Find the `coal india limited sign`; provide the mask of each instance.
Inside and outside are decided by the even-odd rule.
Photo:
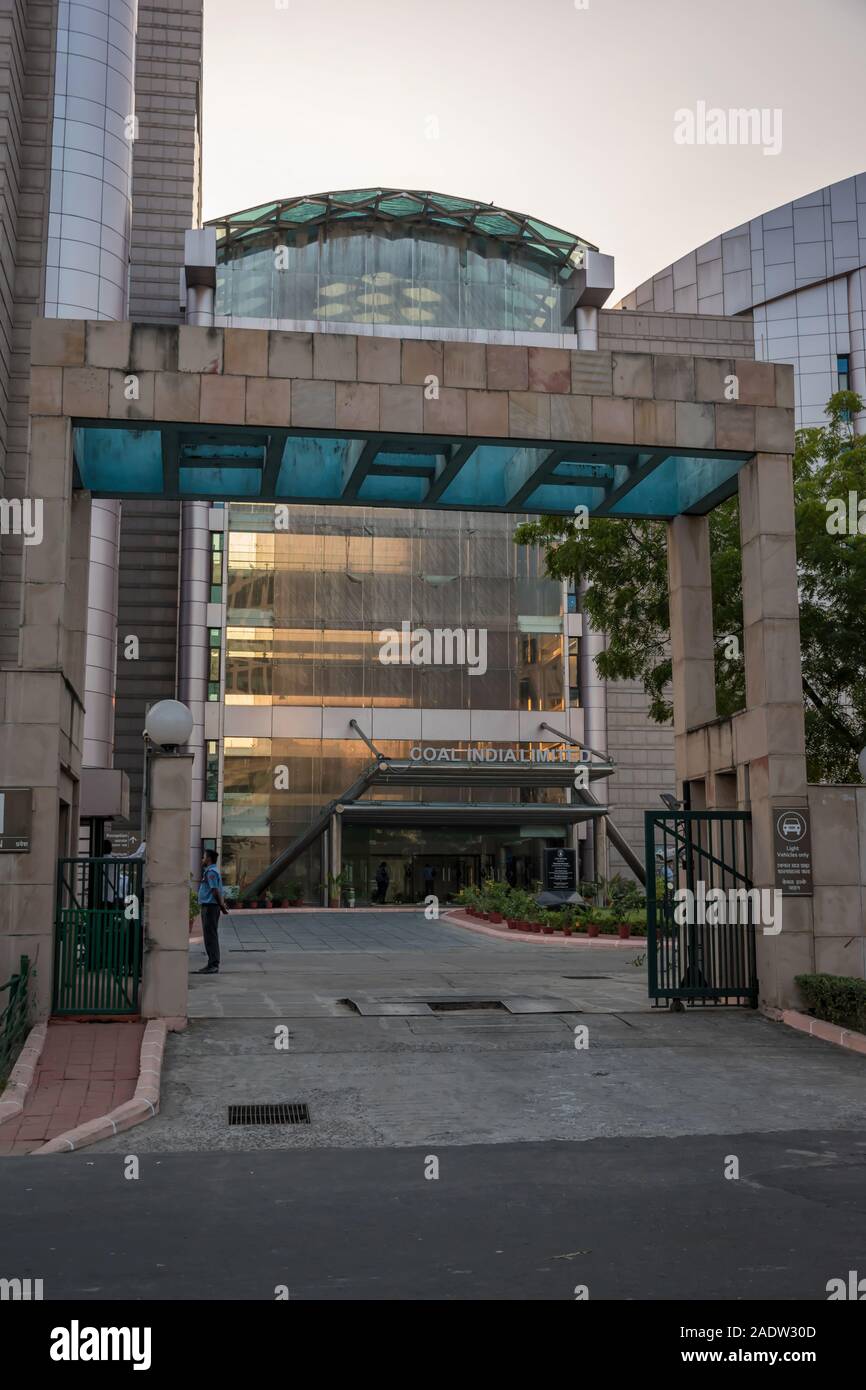
[[[0,853],[25,853],[31,850],[32,788],[7,788],[0,790]]]
[[[774,850],[776,887],[786,896],[809,896],[813,894],[810,814],[808,809],[783,809],[776,808],[773,813]]]

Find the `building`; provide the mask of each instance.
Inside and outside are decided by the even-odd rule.
[[[0,154],[3,277],[0,292],[0,482],[4,494],[19,495],[26,475],[30,325],[34,315],[179,322],[177,283],[185,230],[200,218],[201,0],[105,0],[99,5],[77,3],[29,5],[22,0],[5,0],[0,9],[0,72],[6,99]],[[84,779],[81,809],[99,818],[126,805],[126,782],[111,769],[125,772],[138,806],[142,772],[142,730],[146,704],[177,690],[178,567],[181,530],[180,503],[103,501],[93,505],[83,752],[85,767],[95,774]],[[0,666],[18,661],[22,537],[12,534],[0,536]],[[135,633],[143,655],[140,661],[123,660],[122,636]],[[90,847],[102,848],[99,834]]]
[[[793,364],[795,371],[795,407],[798,426],[824,424],[824,406],[833,392],[851,387],[866,400],[866,176],[865,172],[810,193],[717,236],[652,276],[621,301],[621,308],[638,313],[726,314],[752,320],[756,359]]]
[[[93,506],[82,802],[96,850],[106,822],[118,846],[132,845],[140,833],[143,722],[149,703],[178,694],[196,713],[193,859],[202,844],[215,844],[238,876],[260,869],[352,781],[368,750],[344,734],[351,714],[369,712],[389,753],[436,747],[541,753],[522,715],[548,713],[552,726],[607,754],[616,767],[606,791],[618,828],[640,853],[643,810],[674,784],[671,731],[649,723],[640,687],[599,681],[592,660],[602,640],[584,629],[579,600],[540,575],[537,558],[511,546],[512,517],[480,512],[460,517],[378,506],[368,478],[369,507],[335,512],[293,506],[285,531],[273,530],[273,508],[233,501],[101,500]],[[5,13],[9,73],[30,137],[6,140],[10,276],[5,374],[7,470],[22,473],[27,326],[33,314],[197,323],[307,331],[336,346],[341,334],[429,343],[522,344],[532,348],[744,352],[752,331],[720,302],[698,306],[706,321],[684,320],[680,300],[644,327],[645,314],[603,310],[612,266],[588,241],[527,216],[445,195],[378,188],[289,198],[216,220],[216,295],[202,317],[203,292],[184,264],[184,232],[200,222],[201,8],[184,0],[153,6],[108,0],[98,20],[87,6],[47,6],[32,14],[11,3]],[[371,882],[369,862],[393,846],[392,893],[416,893],[425,862],[438,853],[463,875],[530,860],[518,823],[507,841],[477,826],[471,849],[446,825],[387,832],[356,826],[343,846],[362,895]],[[376,634],[407,621],[414,627],[486,633],[487,670],[441,666],[422,671],[380,663]],[[460,788],[463,804],[568,805],[569,789],[507,786]],[[606,839],[558,825],[553,833],[584,836],[584,872],[612,872],[626,868]],[[3,544],[6,655],[16,647],[16,537]],[[453,804],[446,788],[371,790],[370,801]],[[296,874],[310,895],[325,879],[321,845],[306,850]],[[264,768],[286,766],[290,786],[263,785]],[[584,269],[591,260],[599,284],[586,294]]]
[[[365,807],[344,816],[341,865],[358,903],[375,895],[377,866],[389,867],[388,901],[417,900],[431,880],[447,892],[496,871],[526,883],[541,875],[540,850],[576,834],[553,808],[569,806],[570,790],[551,766],[545,787],[536,761],[532,785],[520,785],[528,761],[543,757],[552,737],[537,739],[538,712],[568,736],[608,751],[607,702],[581,641],[582,619],[575,596],[543,576],[541,556],[513,545],[514,518],[494,512],[446,513],[376,507],[375,476],[360,483],[365,509],[295,507],[281,520],[273,508],[239,503],[209,513],[213,549],[209,618],[210,665],[205,730],[207,766],[201,820],[205,840],[219,841],[228,878],[247,884],[363,772],[371,752],[348,725],[361,720],[388,759],[424,759],[495,756],[498,782],[489,785],[372,787]],[[588,251],[610,272],[589,243],[532,219],[460,197],[370,188],[285,200],[216,220],[215,325],[316,334],[336,357],[346,334],[368,338],[385,388],[389,389],[388,341],[414,338],[429,357],[428,390],[447,398],[452,385],[472,385],[471,367],[451,367],[442,345],[463,342],[570,348],[578,345],[578,277]],[[610,712],[621,808],[637,849],[645,799],[673,786],[672,741],[668,731],[649,729],[642,696],[618,690]],[[385,634],[404,630],[454,633],[483,642],[483,657],[421,666],[387,657]],[[318,838],[274,886],[281,897],[295,884],[313,901],[322,893],[327,873],[325,837]],[[389,405],[395,423],[411,429],[409,408],[396,387]],[[363,400],[346,398],[345,422],[363,427]],[[407,501],[424,482],[425,459],[419,456],[418,477],[405,480]],[[592,697],[594,743],[587,733],[586,696]],[[583,870],[594,869],[587,844]],[[552,808],[540,821],[538,803]]]

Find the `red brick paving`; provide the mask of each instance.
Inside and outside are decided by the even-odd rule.
[[[46,1141],[86,1121],[97,1118],[133,1097],[139,1074],[140,1052],[145,1023],[51,1022],[29,1097],[20,1116],[0,1126],[0,1154],[11,1155],[28,1153]]]

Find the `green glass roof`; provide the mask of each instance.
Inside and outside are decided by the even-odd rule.
[[[598,247],[569,232],[520,213],[468,199],[427,191],[374,188],[331,192],[280,200],[211,220],[207,225],[215,227],[221,253],[262,236],[270,230],[365,221],[373,224],[378,221],[393,224],[445,226],[525,249],[543,260],[569,267],[581,264],[585,250]]]

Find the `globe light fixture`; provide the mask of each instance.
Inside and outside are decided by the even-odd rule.
[[[166,750],[173,750],[187,743],[192,732],[194,723],[192,712],[180,701],[169,699],[158,702],[148,710],[145,722],[145,734],[152,743]]]

